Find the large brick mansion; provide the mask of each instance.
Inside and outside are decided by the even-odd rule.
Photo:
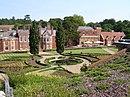
[[[17,30],[12,30],[14,27],[14,25],[0,25],[0,52],[8,52],[20,50],[28,50],[28,52],[30,48],[29,45],[29,30],[24,29],[20,30],[17,26],[16,29]],[[102,46],[100,45],[107,46],[112,46],[114,42],[116,42],[123,38],[124,38],[125,34],[122,32],[102,32],[100,27],[98,27],[95,29],[91,28],[93,27],[83,26],[79,26],[77,30],[80,34],[80,36],[81,36],[79,41],[79,45],[83,47],[89,47]],[[56,47],[55,36],[56,38],[56,32],[50,24],[51,23],[47,23],[47,26],[44,28],[43,29],[40,25],[39,27],[40,37],[40,45],[39,49],[43,51],[44,50],[51,49],[55,49]]]
[[[16,30],[12,30],[14,27],[14,25],[0,25],[0,52],[8,52],[20,50],[29,50],[30,46],[29,48],[29,32],[30,34],[29,30],[24,29],[24,30],[17,29],[19,28],[17,26]],[[56,34],[56,30],[53,30],[53,28],[48,22],[47,27],[43,28],[40,26],[39,25],[40,37],[40,50],[52,49],[56,48],[55,38]]]

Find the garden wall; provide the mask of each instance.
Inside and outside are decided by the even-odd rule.
[[[102,65],[109,62],[118,56],[119,56],[125,53],[127,49],[126,48],[114,54],[109,56],[110,57],[107,57],[104,59],[98,61],[94,63],[89,66],[88,67],[88,68],[92,68],[96,66]]]

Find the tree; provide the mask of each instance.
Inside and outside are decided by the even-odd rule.
[[[62,54],[64,51],[64,43],[65,45],[64,38],[64,34],[63,27],[58,27],[58,29],[56,33],[56,51],[60,54]]]
[[[52,18],[54,19],[50,19],[49,22],[50,24],[51,22],[51,24],[54,28],[55,29],[57,30],[59,26],[59,25],[63,23],[63,20],[59,18]],[[60,25],[60,27],[61,27],[61,26]]]
[[[113,30],[113,26],[110,24],[104,24],[102,27],[102,31],[112,32],[111,31]]]
[[[66,34],[65,41],[65,45],[68,46],[78,45],[78,43],[80,36],[79,38],[79,33],[77,32],[77,28],[80,26],[85,26],[86,25],[82,16],[78,15],[74,15],[72,16],[64,17],[63,24],[63,26],[66,31],[64,32],[66,33],[65,36]]]
[[[42,24],[40,25],[44,28],[47,24],[47,21],[40,20],[39,19],[38,24]]]
[[[25,15],[25,18],[23,19],[27,20],[31,20],[30,17],[30,15]]]
[[[40,36],[37,23],[36,22],[35,20],[34,22],[33,20],[32,25],[30,29],[29,41],[30,51],[31,54],[36,55],[39,53],[39,46],[40,40]]]

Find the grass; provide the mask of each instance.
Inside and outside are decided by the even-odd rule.
[[[82,88],[80,88],[75,92],[80,95],[85,94],[89,94],[90,92],[90,90],[88,89]]]
[[[106,90],[111,86],[107,83],[101,83],[97,85],[96,88],[100,90],[106,91],[104,90]]]
[[[0,91],[4,89],[4,82],[0,80]]]
[[[99,68],[94,68],[94,69],[86,71],[86,74],[90,77],[95,77],[99,76],[102,77],[100,76],[105,77],[110,77],[111,76],[110,73],[109,73],[106,71]]]
[[[75,54],[88,53],[96,53],[105,54],[109,54],[109,53],[105,51],[101,48],[82,48],[84,49],[79,49],[69,50],[65,50],[64,53],[70,53]],[[53,54],[57,54],[57,52],[55,51],[48,51],[48,52]]]
[[[0,68],[6,71],[11,71],[9,70],[14,71],[18,71],[23,69],[27,67],[27,64],[26,66],[25,61],[29,60],[31,57],[31,55],[26,53],[16,52],[18,53],[13,52],[15,53],[1,53],[0,56]]]
[[[108,49],[113,50],[111,51],[117,52],[118,50],[118,48],[114,47],[108,47]]]
[[[30,54],[24,53],[2,53],[4,54],[0,54],[0,58],[1,62],[3,60],[9,59],[20,58],[30,58],[32,56]]]
[[[121,85],[125,83],[127,81],[124,79],[118,79],[114,80],[115,83],[119,85]]]
[[[9,74],[10,80],[10,84],[14,89],[14,95],[18,97],[35,97],[39,95],[41,97],[45,97],[43,96],[48,97],[78,97],[78,93],[77,95],[72,88],[67,89],[65,85],[65,83],[70,83],[67,78],[63,77],[59,78],[51,77],[46,77],[42,76],[44,77],[39,76],[27,75],[25,76],[24,74],[20,73],[11,73]],[[73,81],[74,84],[78,83],[82,80],[80,78],[80,80],[75,78],[74,80],[73,78],[74,83]],[[75,82],[76,80],[76,83]]]

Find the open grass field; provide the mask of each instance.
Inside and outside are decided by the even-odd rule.
[[[109,54],[109,53],[105,51],[101,48],[82,48],[84,49],[79,49],[69,50],[65,50],[64,53],[70,53],[75,54],[88,53],[94,53],[105,54]],[[57,52],[55,51],[48,51],[48,52],[53,54],[57,54]]]

